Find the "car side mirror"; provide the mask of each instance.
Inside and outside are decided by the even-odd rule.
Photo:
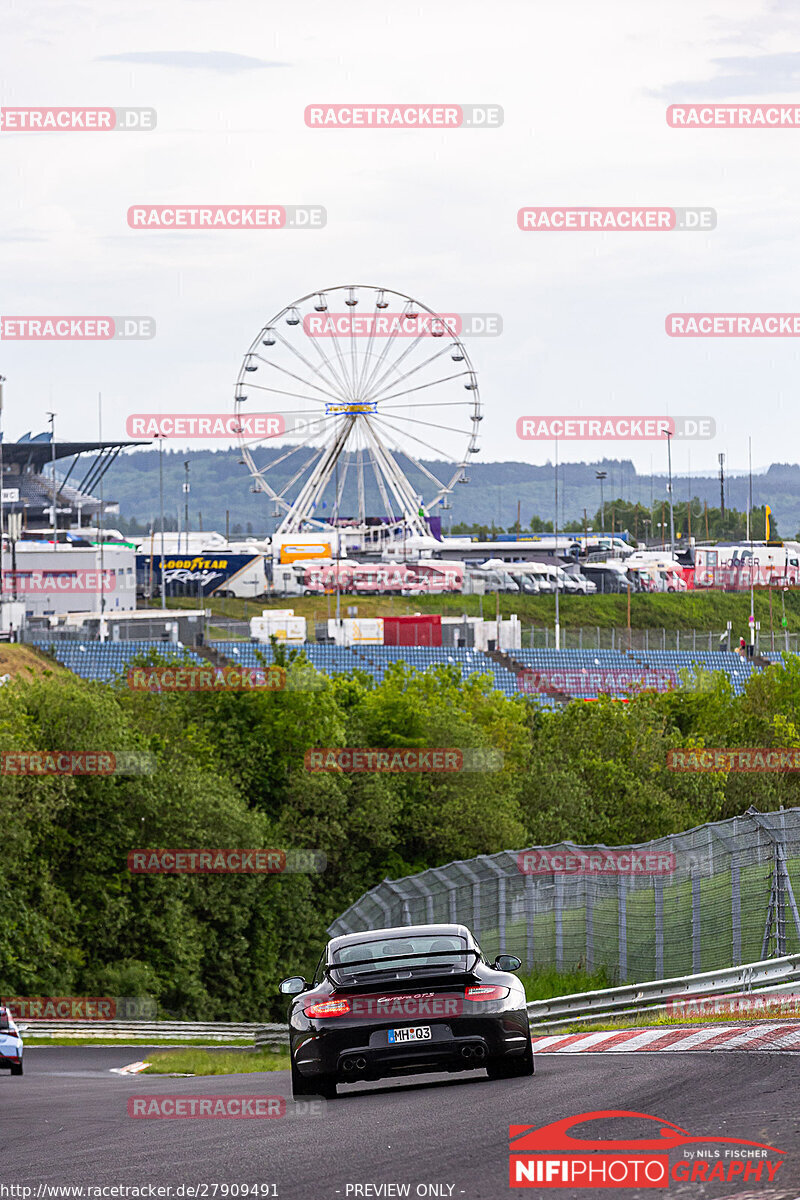
[[[279,986],[279,990],[282,994],[289,995],[297,995],[307,990],[308,986],[303,977],[289,977],[281,982]]]
[[[522,966],[521,960],[515,956],[507,954],[501,954],[495,960],[492,968],[500,971],[515,972]]]

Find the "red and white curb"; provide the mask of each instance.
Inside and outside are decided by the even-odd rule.
[[[534,1054],[548,1053],[647,1052],[700,1050],[704,1051],[727,1050],[767,1051],[786,1050],[800,1052],[800,1023],[789,1024],[761,1022],[744,1028],[740,1024],[729,1026],[709,1025],[702,1028],[636,1029],[613,1032],[608,1031],[567,1035],[562,1034],[534,1036],[532,1040]]]

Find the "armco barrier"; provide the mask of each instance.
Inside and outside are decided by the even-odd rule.
[[[743,993],[778,992],[796,987],[800,981],[800,954],[767,960],[732,968],[590,992],[583,992],[529,1003],[527,1009],[532,1026],[550,1028],[577,1022],[606,1020],[666,1011],[669,1006],[665,1004],[657,1005],[658,1000],[679,1000],[712,996],[720,998]]]
[[[176,1042],[208,1038],[215,1041],[230,1041],[254,1038],[257,1031],[264,1028],[279,1030],[279,1026],[262,1026],[257,1023],[197,1022],[164,1021],[160,1022],[130,1021],[104,1021],[92,1020],[76,1021],[20,1020],[17,1025],[24,1037],[84,1038],[88,1036],[134,1041],[141,1041],[170,1039]]]

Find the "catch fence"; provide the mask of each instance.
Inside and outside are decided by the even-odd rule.
[[[664,628],[635,629],[593,626],[567,627],[560,628],[560,649],[598,649],[623,651],[676,651],[709,652],[721,650],[734,650],[738,645],[740,636],[749,637],[747,626],[726,632],[693,629],[671,630]],[[756,652],[784,652],[800,652],[800,634],[777,628],[771,630],[758,626],[756,630]],[[521,639],[523,648],[555,649],[555,636],[553,628],[532,626],[523,628]]]
[[[578,847],[570,843],[476,857],[376,885],[330,926],[330,936],[389,927],[438,922],[461,923],[471,928],[490,961],[500,952],[518,955],[527,971],[553,967],[560,972],[605,968],[612,982],[641,981],[709,971],[800,952],[800,918],[796,897],[800,888],[800,808],[762,814],[753,809],[741,816],[631,847]]]

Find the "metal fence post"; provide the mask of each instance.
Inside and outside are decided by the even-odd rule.
[[[620,981],[627,980],[627,881],[625,875],[619,875],[618,880],[618,967]]]
[[[776,902],[776,941],[777,957],[786,956],[785,890],[783,874],[781,868],[780,844],[776,844],[775,851]]]
[[[655,979],[664,979],[664,930],[663,907],[663,876],[654,876],[654,902],[655,964]]]
[[[460,860],[450,865],[459,869],[471,883],[472,895],[472,930],[477,941],[480,942],[481,936],[481,919],[480,904],[481,894],[479,878],[466,862]]]
[[[731,864],[731,892],[732,914],[732,965],[739,965],[742,960],[741,933],[741,903],[740,870],[738,861],[733,860]]]
[[[692,867],[691,881],[692,903],[692,954],[693,972],[698,974],[701,970],[701,948],[700,944],[701,918],[700,877],[696,869]]]
[[[407,925],[412,923],[407,899],[393,881],[383,880],[383,886],[400,902],[401,910],[401,919],[400,924],[405,924]],[[375,895],[374,899],[379,903],[381,903]],[[393,924],[397,918],[392,917]],[[382,905],[387,912],[387,906]]]
[[[457,887],[455,881],[450,878],[441,868],[431,868],[431,874],[444,885],[442,890],[447,893],[448,899],[448,908],[449,922],[455,924],[460,923],[458,919],[457,896]]]
[[[587,973],[591,973],[594,969],[594,944],[593,913],[594,891],[592,878],[585,878],[585,902],[586,924],[586,943],[585,968]]]
[[[554,878],[554,910],[555,932],[555,963],[557,972],[561,972],[563,968],[563,876],[557,873]]]
[[[779,868],[782,877],[784,900],[788,899],[794,922],[796,933],[800,939],[800,916],[787,864],[786,823],[786,815],[782,808],[780,815],[780,829],[777,848],[778,852]]]
[[[506,875],[502,868],[490,858],[482,855],[479,860],[488,868],[496,874],[497,900],[496,906],[498,927],[498,937],[500,952],[506,952]]]
[[[526,875],[524,882],[524,891],[526,918],[526,953],[528,970],[533,970],[535,949],[534,930],[535,901],[534,882],[530,875]]]

